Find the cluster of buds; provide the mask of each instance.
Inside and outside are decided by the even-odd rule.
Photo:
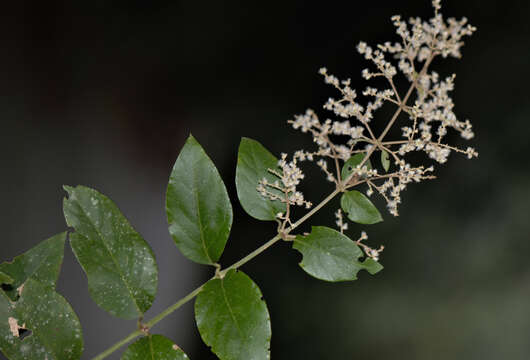
[[[278,169],[267,169],[272,174],[274,175],[279,179],[271,182],[264,177],[259,183],[257,189],[262,196],[271,200],[278,200],[287,204],[288,205],[293,205],[304,206],[308,209],[312,206],[311,202],[305,200],[303,194],[295,188],[305,176],[297,164],[297,160],[301,153],[295,154],[292,161],[287,161],[287,154],[283,153],[278,163]],[[279,214],[279,219],[283,214]]]

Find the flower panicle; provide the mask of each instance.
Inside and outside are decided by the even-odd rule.
[[[446,163],[451,153],[460,153],[471,159],[479,155],[473,147],[460,148],[447,142],[453,132],[465,140],[470,140],[475,136],[470,120],[459,120],[454,111],[454,103],[450,95],[455,86],[455,74],[444,78],[429,68],[435,58],[460,57],[464,38],[473,34],[477,30],[464,19],[444,18],[441,13],[441,0],[433,0],[432,4],[435,16],[425,22],[418,17],[405,21],[398,14],[390,18],[401,41],[383,43],[373,47],[364,42],[359,42],[356,49],[372,66],[361,71],[361,75],[366,80],[380,77],[386,80],[386,86],[380,89],[368,86],[361,93],[353,88],[351,79],[341,80],[324,67],[319,70],[326,84],[333,86],[339,93],[339,98],[330,97],[322,107],[332,113],[335,119],[320,120],[315,111],[310,109],[288,121],[294,129],[310,134],[317,148],[313,151],[298,150],[290,163],[282,156],[278,177],[291,194],[303,175],[297,165],[297,161],[314,161],[323,172],[327,180],[334,183],[343,190],[366,183],[368,196],[376,192],[386,200],[388,211],[397,217],[402,192],[408,184],[434,178],[432,165],[412,165],[408,159],[413,152],[423,152],[431,161],[441,164]],[[395,116],[388,120],[382,132],[378,134],[372,129],[376,111],[387,103],[395,107]],[[386,153],[394,167],[392,171],[377,169],[367,167],[365,162],[375,153]],[[365,154],[366,158],[361,165],[354,169],[348,179],[341,179],[341,165],[356,154]],[[394,80],[397,76],[403,77],[409,84],[409,91],[399,90]],[[392,127],[400,127],[401,137],[388,139],[389,132]],[[292,204],[305,205],[306,201],[300,192],[293,200]],[[286,186],[283,178],[290,179],[296,183]],[[366,101],[359,100],[360,93]]]

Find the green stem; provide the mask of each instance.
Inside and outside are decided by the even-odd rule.
[[[221,277],[225,275],[229,270],[235,269],[240,267],[252,259],[260,254],[268,248],[280,240],[281,240],[281,237],[278,233],[277,235],[255,250],[240,260],[225,269],[220,272]]]
[[[156,324],[176,310],[199,294],[206,283],[205,283],[200,286],[178,301],[160,313],[148,322],[145,324],[148,328],[152,328]]]
[[[197,296],[202,290],[206,283],[205,283],[200,286],[157,315],[144,325],[150,329],[159,322],[179,308]],[[230,269],[236,269],[240,267],[257,256],[277,242],[282,239],[280,234],[278,234],[240,260],[223,270],[219,272],[219,276],[224,276]],[[102,360],[116,351],[120,348],[144,333],[138,330],[136,330],[91,360]],[[287,233],[299,226],[308,219],[330,201],[341,191],[337,189],[334,191],[286,230]]]
[[[308,219],[318,211],[330,201],[338,194],[342,191],[340,189],[336,189],[317,205],[313,208],[301,218],[292,225],[288,230],[290,231],[295,229],[296,228]]]
[[[126,344],[142,334],[142,332],[138,330],[137,330],[128,335],[127,337],[116,343],[112,346],[97,356],[92,359],[93,360],[101,360],[105,358],[113,353]]]

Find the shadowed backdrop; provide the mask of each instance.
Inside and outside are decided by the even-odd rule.
[[[243,135],[260,141],[275,154],[313,147],[311,138],[288,127],[286,120],[310,107],[326,118],[322,105],[334,92],[316,72],[322,65],[341,78],[351,77],[353,89],[367,86],[359,72],[368,65],[353,49],[361,39],[371,44],[397,39],[389,18],[394,15],[431,17],[430,0],[314,3],[298,0],[280,2],[196,1],[103,1],[81,2],[52,0],[44,2],[22,1],[2,4],[1,21],[0,89],[1,229],[0,261],[7,260],[66,228],[62,213],[63,184],[92,186],[112,198],[154,249],[160,268],[159,294],[147,319],[183,296],[209,277],[213,269],[192,263],[179,254],[168,233],[164,207],[166,185],[171,168],[188,134],[192,132],[219,168],[234,206],[234,228],[221,262],[225,267],[274,236],[275,225],[250,219],[237,202],[234,180],[238,142]],[[442,11],[445,16],[468,17],[479,31],[466,41],[462,60],[435,61],[433,68],[442,75],[457,74],[454,96],[457,117],[473,121],[476,137],[468,145],[477,147],[481,157],[472,161],[453,153],[448,164],[436,168],[438,179],[410,186],[404,194],[399,219],[383,211],[385,222],[371,226],[349,226],[351,238],[367,230],[372,245],[385,244],[381,260],[386,269],[374,276],[363,273],[356,282],[332,284],[312,279],[297,266],[301,256],[286,244],[277,245],[243,268],[261,288],[272,318],[272,359],[355,359],[359,358],[456,359],[528,359],[530,355],[530,266],[526,258],[530,247],[529,103],[526,86],[530,77],[528,3],[517,1],[446,0]],[[67,247],[59,288],[79,315],[85,335],[85,359],[89,359],[134,329],[135,323],[112,318],[90,300],[84,275]],[[201,341],[193,320],[193,304],[187,304],[154,329],[178,343],[193,360],[215,358]],[[319,171],[308,167],[303,194],[316,203],[332,190]],[[333,225],[337,201],[309,222],[314,225]],[[453,135],[452,140],[465,147],[468,143]],[[383,111],[373,121],[385,121]]]

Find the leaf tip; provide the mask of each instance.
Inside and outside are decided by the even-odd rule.
[[[379,223],[384,221],[384,220],[381,214],[379,214],[378,217],[373,224]]]
[[[257,141],[253,139],[248,137],[242,137],[240,142],[240,146],[247,143],[252,143]]]
[[[190,142],[193,143],[197,143],[197,140],[196,139],[191,132],[190,132],[186,140],[186,143]]]

